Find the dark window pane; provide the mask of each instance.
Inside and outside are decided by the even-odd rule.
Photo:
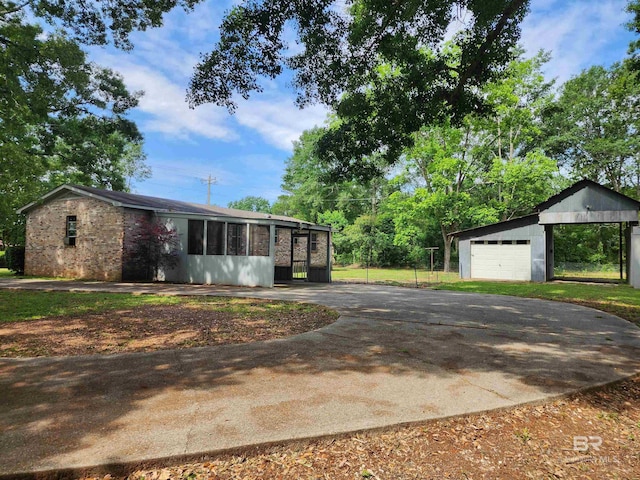
[[[254,256],[269,256],[270,234],[270,227],[263,225],[252,225],[250,227],[250,250],[249,255]]]
[[[246,224],[230,224],[227,225],[227,255],[246,255]]]
[[[316,252],[318,247],[318,242],[317,235],[316,233],[312,233],[311,236],[311,250],[312,252]]]
[[[77,218],[74,214],[74,216],[67,216],[66,223],[66,233],[65,244],[71,246],[76,246],[77,228]]]
[[[224,255],[224,223],[219,222],[207,221],[207,247],[206,251],[207,255]]]
[[[204,233],[204,220],[188,220],[188,254],[193,255],[203,255]]]

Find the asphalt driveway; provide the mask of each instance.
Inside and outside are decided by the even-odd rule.
[[[379,427],[510,406],[535,401],[616,380],[640,371],[640,330],[628,322],[596,310],[568,304],[509,297],[365,285],[306,285],[259,289],[181,285],[120,284],[0,279],[0,288],[35,288],[242,296],[313,302],[333,307],[341,313],[340,319],[330,326],[290,338],[259,343],[137,354],[26,359],[0,359],[0,475],[142,461],[172,457],[181,458],[238,447]]]

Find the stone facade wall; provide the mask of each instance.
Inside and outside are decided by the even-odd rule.
[[[294,251],[294,261],[307,261],[307,237],[294,237],[294,243],[293,247]]]
[[[27,216],[26,235],[25,274],[31,275],[118,281],[122,279],[122,260],[125,217],[124,209],[115,207],[105,202],[84,197],[67,197],[53,200],[32,210]],[[75,246],[68,246],[64,244],[67,216],[77,216],[77,234]]]
[[[277,240],[274,253],[275,257],[275,266],[291,267],[291,230],[284,228],[277,228]]]
[[[291,240],[292,230],[288,229],[278,228],[278,241],[275,247],[275,252],[276,266],[291,266]],[[317,236],[317,249],[311,252],[311,266],[320,267],[327,265],[327,252],[328,232],[314,232]],[[307,261],[307,237],[297,237],[297,242],[294,242],[294,261]]]
[[[249,252],[250,256],[269,256],[270,236],[270,227],[262,225],[250,224],[250,247]]]
[[[328,232],[317,232],[317,247],[316,251],[311,251],[311,266],[316,266],[318,267],[327,265],[327,252]]]

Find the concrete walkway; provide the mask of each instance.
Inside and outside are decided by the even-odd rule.
[[[640,371],[640,330],[628,322],[595,310],[567,304],[508,297],[364,285],[312,285],[257,289],[198,286],[92,283],[0,279],[0,288],[24,288],[246,296],[314,302],[338,309],[342,317],[332,326],[286,339],[248,344],[140,354],[24,359],[0,359],[0,475],[142,461],[170,457],[180,458],[242,446],[338,433],[492,409],[543,399],[619,379]]]

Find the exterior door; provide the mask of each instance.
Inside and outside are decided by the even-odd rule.
[[[292,258],[293,280],[308,280],[308,272],[309,264],[308,266],[309,254],[309,233],[293,233],[292,238]]]

